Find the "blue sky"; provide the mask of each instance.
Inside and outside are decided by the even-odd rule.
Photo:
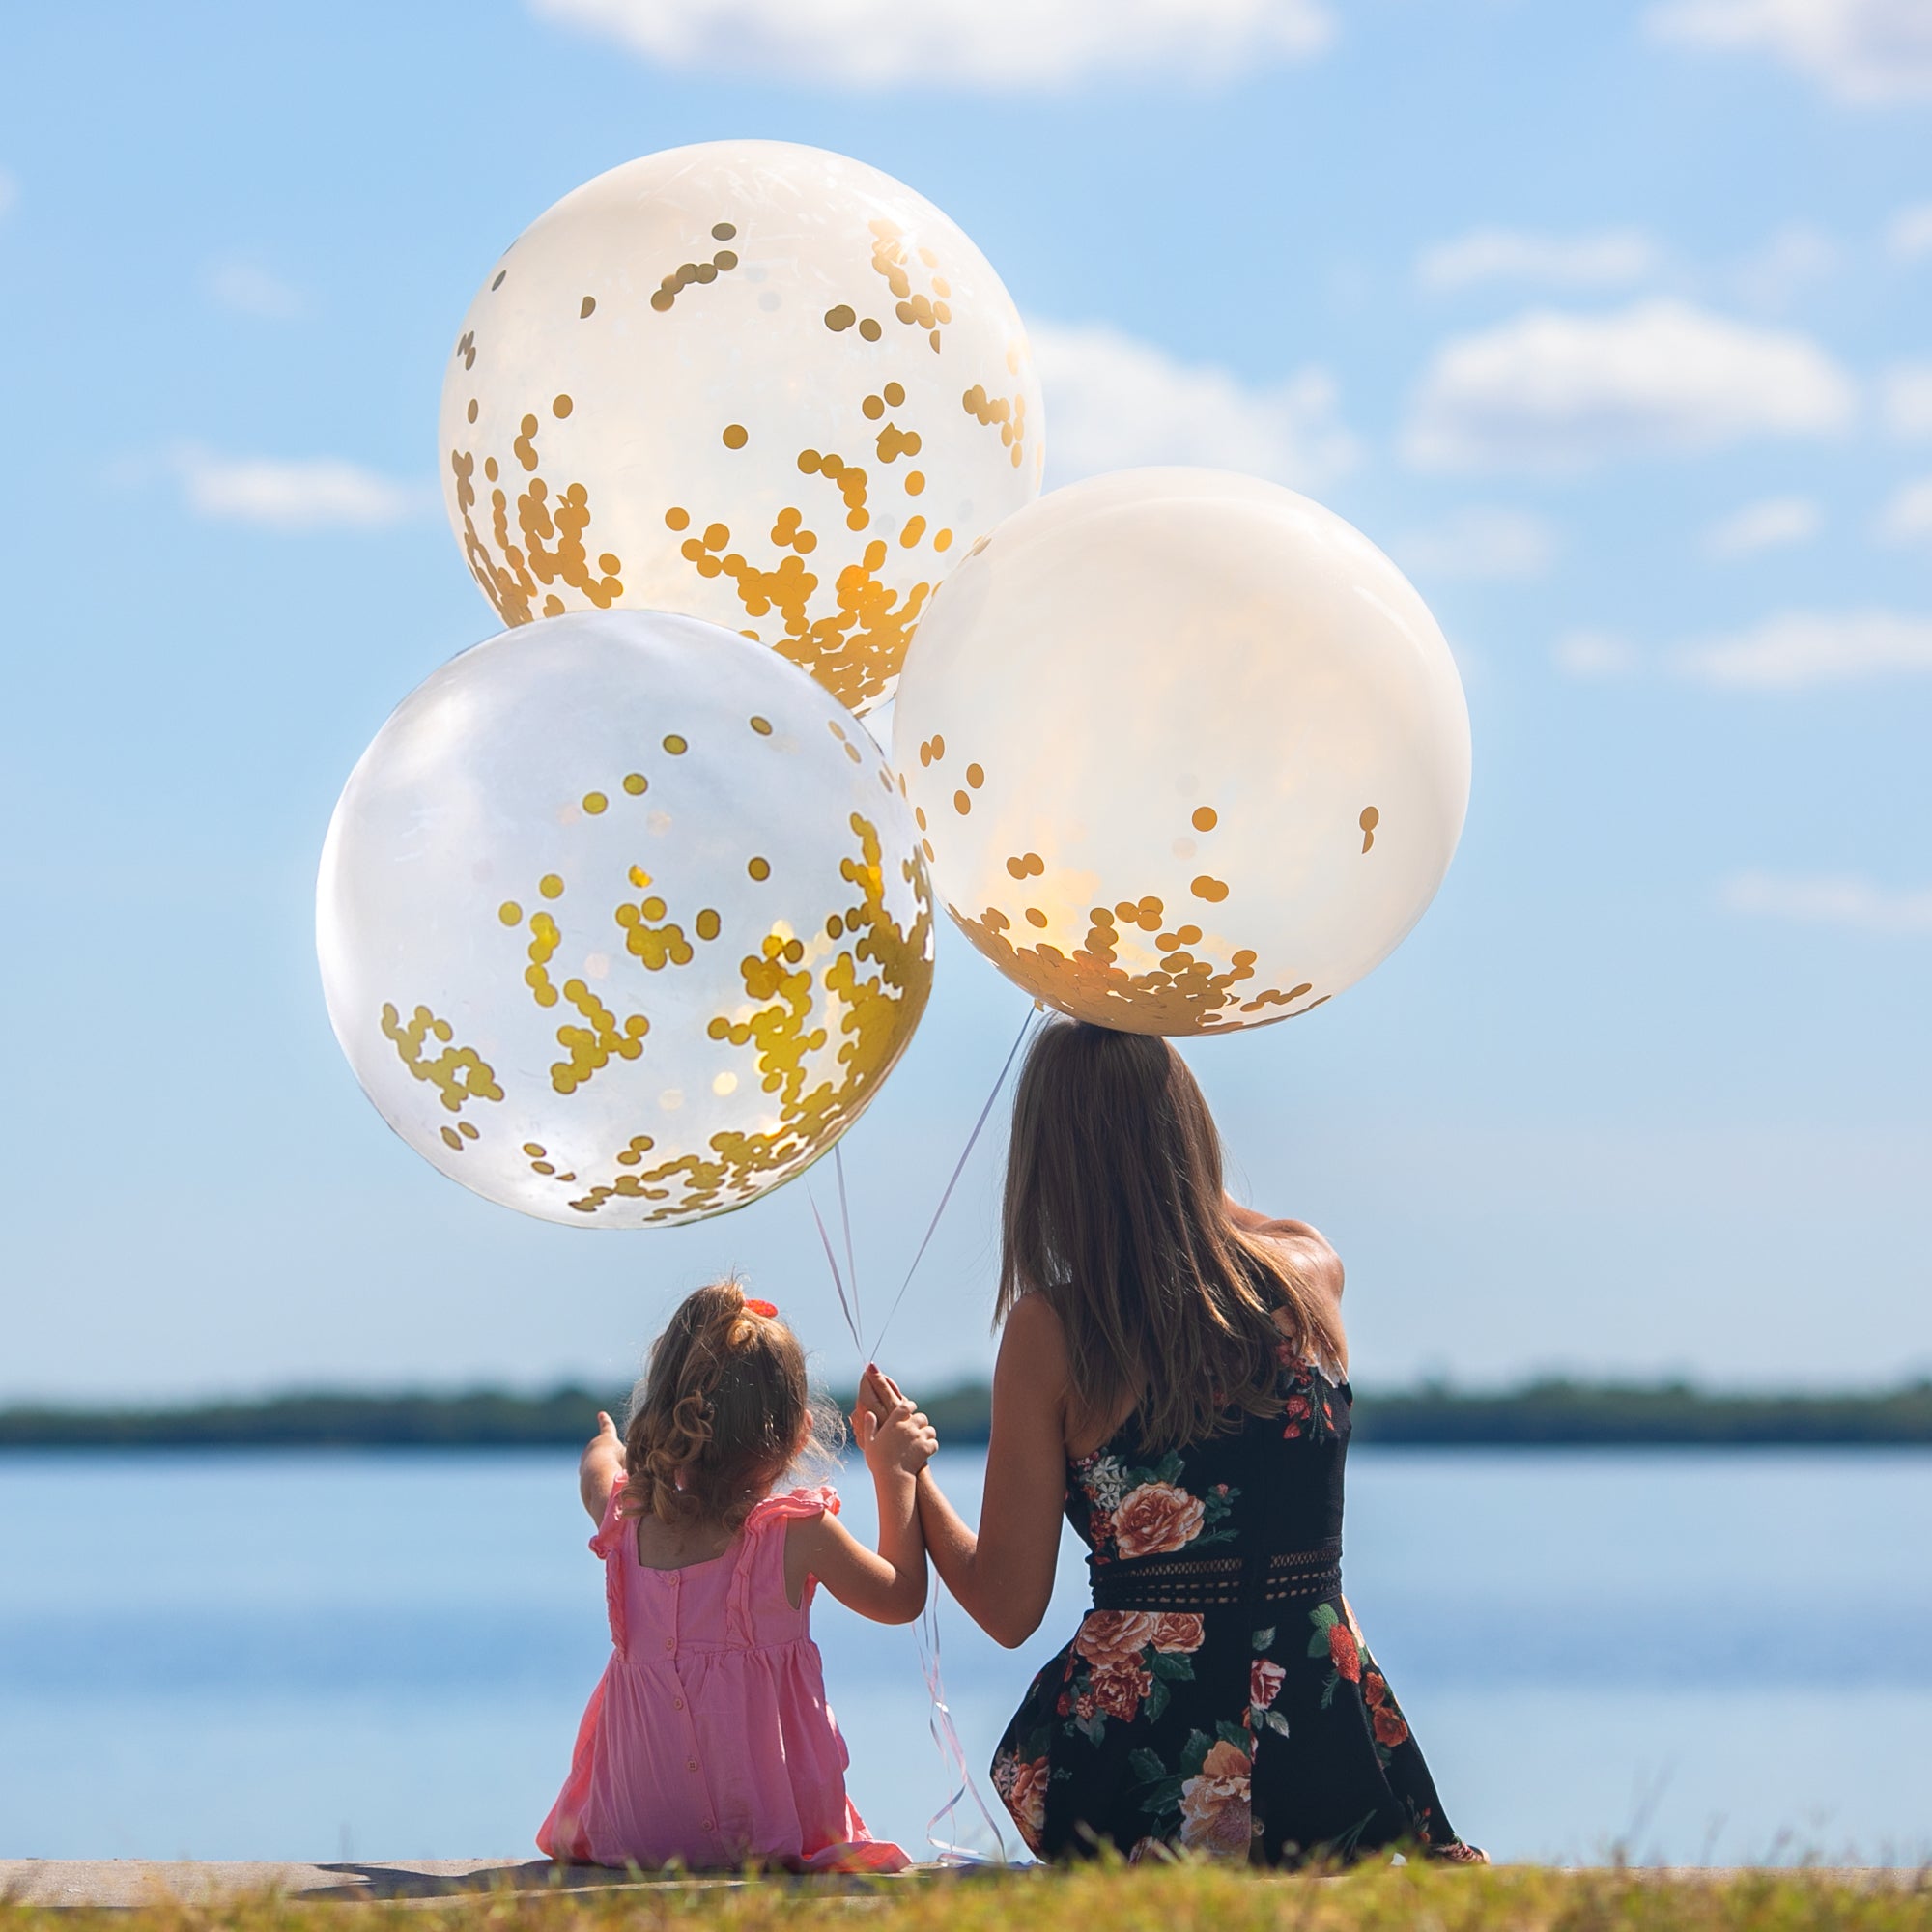
[[[1472,702],[1477,781],[1464,843],[1435,910],[1386,967],[1306,1022],[1191,1048],[1252,1199],[1322,1225],[1348,1258],[1359,1378],[1682,1370],[1718,1381],[1878,1380],[1932,1366],[1932,26],[1919,0],[502,0],[486,6],[38,9],[12,22],[0,92],[0,342],[11,457],[0,489],[10,597],[0,746],[2,1398],[626,1375],[677,1293],[742,1264],[838,1373],[849,1365],[801,1185],[696,1229],[607,1236],[525,1223],[441,1181],[388,1135],[355,1089],[324,1017],[309,935],[315,858],[340,782],[388,709],[434,666],[493,629],[436,501],[434,425],[442,360],[479,275],[521,226],[582,179],[653,148],[743,134],[833,146],[906,179],[961,222],[1001,270],[1034,331],[1046,385],[1049,483],[1136,461],[1196,461],[1262,471],[1330,502],[1407,567],[1456,644]],[[963,944],[948,943],[923,1036],[847,1148],[864,1289],[876,1304],[896,1282],[1025,1006]],[[984,1365],[996,1164],[981,1154],[894,1329],[887,1359],[926,1385]]]

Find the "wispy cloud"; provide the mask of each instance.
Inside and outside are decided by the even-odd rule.
[[[1776,614],[1747,630],[1692,642],[1673,653],[1669,667],[1678,675],[1719,689],[1776,691],[1878,680],[1902,675],[1932,675],[1932,619],[1876,611],[1836,613],[1793,611]]]
[[[1389,549],[1404,568],[1418,576],[1484,581],[1527,581],[1547,574],[1558,551],[1557,533],[1546,519],[1525,511],[1474,504],[1452,513],[1436,526],[1408,531],[1390,542]]]
[[[1932,475],[1901,485],[1881,511],[1876,531],[1880,540],[1889,544],[1932,546]]]
[[[1932,99],[1932,11],[1923,0],[1658,0],[1643,16],[1647,32],[1657,41],[1715,50],[1762,53],[1812,81],[1838,99],[1859,105]]]
[[[1856,875],[1790,875],[1755,870],[1735,875],[1721,886],[1719,898],[1723,908],[1734,913],[1810,924],[1837,926],[1882,936],[1932,935],[1932,889],[1890,889]]]
[[[1739,631],[1695,639],[1662,650],[1646,651],[1621,636],[1581,630],[1560,639],[1551,656],[1559,668],[1577,678],[1630,678],[1649,672],[1724,692],[1782,693],[1932,674],[1932,618],[1872,610],[1847,612],[1783,611]]]
[[[1891,257],[1903,261],[1915,261],[1932,253],[1932,203],[1924,203],[1899,210],[1892,217],[1886,228],[1886,245]]]
[[[1826,232],[1806,223],[1789,223],[1776,230],[1765,242],[1734,265],[1729,271],[1729,280],[1741,300],[1756,310],[1784,310],[1806,288],[1830,278],[1845,259],[1841,245]]]
[[[425,514],[438,500],[432,488],[389,477],[349,461],[335,458],[281,459],[226,456],[185,444],[172,453],[171,464],[191,511],[210,520],[242,522],[287,531],[385,528]]]
[[[1786,496],[1746,504],[1711,526],[1704,535],[1704,549],[1709,555],[1723,561],[1736,560],[1771,549],[1806,543],[1816,536],[1823,524],[1822,512],[1815,500]]]
[[[1881,412],[1889,433],[1903,441],[1932,438],[1932,360],[1895,364],[1886,372],[1881,384]]]
[[[1243,470],[1300,488],[1315,488],[1353,467],[1360,453],[1356,440],[1341,421],[1334,383],[1323,371],[1305,369],[1272,384],[1246,384],[1219,367],[1182,362],[1167,352],[1106,325],[1031,324],[1028,334],[1049,405],[1046,446],[1050,479],[1056,485],[1106,470],[1148,464],[1191,464]]]
[[[1606,289],[1626,287],[1655,275],[1662,266],[1662,254],[1653,239],[1638,229],[1621,229],[1571,236],[1554,236],[1487,226],[1425,248],[1416,259],[1415,277],[1425,289],[1448,293],[1480,284],[1497,282],[1566,289]]]
[[[801,5],[792,0],[528,0],[536,15],[609,38],[660,67],[865,89],[918,85],[1014,94],[1065,87],[1107,76],[1170,76],[1202,81],[1227,80],[1256,67],[1306,60],[1323,51],[1334,38],[1336,21],[1325,0],[1054,0],[1044,7],[1029,0],[842,0],[832,6]]]
[[[266,320],[292,320],[302,314],[306,303],[298,291],[258,266],[232,259],[210,267],[206,279],[207,295],[218,305],[236,312]]]
[[[1588,680],[1623,678],[1639,668],[1640,655],[1631,643],[1614,634],[1597,631],[1575,631],[1559,639],[1551,653],[1557,668],[1572,677]]]
[[[1816,437],[1843,429],[1854,414],[1857,394],[1849,378],[1820,347],[1804,335],[1738,323],[1672,298],[1654,298],[1606,315],[1539,310],[1442,346],[1425,374],[1405,437],[1406,454],[1418,468],[1452,471],[1513,470],[1551,473],[1583,469],[1616,458],[1700,453],[1759,437]]]

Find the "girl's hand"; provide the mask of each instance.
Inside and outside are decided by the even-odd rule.
[[[937,1435],[928,1418],[902,1396],[881,1413],[871,1401],[869,1389],[856,1407],[852,1419],[854,1435],[875,1480],[896,1474],[916,1477],[937,1450]]]
[[[604,1411],[598,1411],[598,1430],[585,1448],[581,1459],[581,1467],[587,1470],[614,1464],[621,1471],[625,1465],[625,1449],[611,1417]]]
[[[594,1521],[601,1522],[611,1492],[626,1479],[628,1472],[624,1444],[609,1413],[598,1411],[598,1431],[583,1450],[580,1460],[580,1494],[585,1509]]]

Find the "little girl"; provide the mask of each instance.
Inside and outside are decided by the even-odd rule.
[[[552,1859],[615,1865],[899,1871],[910,1861],[897,1846],[871,1838],[844,1791],[847,1751],[826,1702],[820,1655],[808,1631],[810,1597],[819,1581],[844,1605],[879,1623],[907,1624],[923,1609],[927,1566],[915,1502],[915,1479],[937,1444],[929,1423],[908,1401],[861,1406],[852,1423],[878,1492],[878,1553],[864,1548],[837,1520],[839,1499],[830,1487],[772,1492],[817,1437],[801,1346],[771,1306],[727,1281],[691,1293],[655,1345],[622,1441],[607,1414],[581,1461],[581,1496],[599,1528],[589,1547],[604,1559],[613,1654],[582,1719],[569,1776],[536,1840]]]

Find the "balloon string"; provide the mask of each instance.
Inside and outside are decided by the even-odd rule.
[[[839,1303],[862,1371],[868,1359],[862,1336],[824,1221],[817,1208],[815,1199],[808,1187],[807,1196],[824,1250]]]
[[[842,1156],[842,1141],[834,1143],[834,1160],[851,1295],[854,1323],[863,1334],[863,1314]]]
[[[936,1593],[929,1597],[920,1623],[919,1657],[930,1702],[929,1730],[953,1787],[948,1799],[926,1823],[926,1842],[941,1854],[942,1864],[1009,1864],[1010,1860],[1002,1832],[981,1797],[968,1766],[966,1755],[948,1703],[941,1671],[941,1648]],[[991,1856],[939,1835],[943,1825],[950,1834],[956,1827],[946,1822],[954,1818],[962,1802],[969,1799],[990,1833],[995,1849]]]
[[[869,1350],[861,1351],[869,1359],[875,1357],[915,1276],[1013,1064],[1042,1009],[1030,1007],[941,1196],[924,1236]]]

